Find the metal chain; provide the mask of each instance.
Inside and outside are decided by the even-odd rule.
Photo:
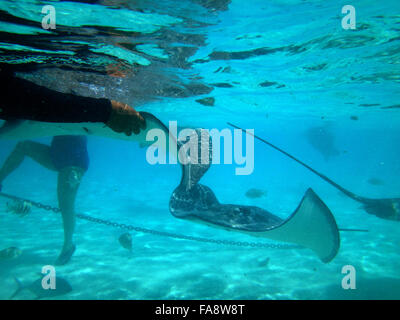
[[[297,245],[254,242],[248,242],[228,240],[212,239],[167,232],[149,229],[125,224],[103,219],[93,217],[86,214],[78,213],[75,216],[80,219],[117,228],[124,229],[130,231],[140,232],[160,236],[168,237],[178,239],[194,241],[206,243],[211,243],[220,245],[239,246],[244,247],[263,248],[286,249],[299,249],[303,247]],[[58,208],[36,202],[31,200],[21,198],[0,192],[0,196],[1,196],[18,201],[24,201],[29,203],[33,206],[47,211],[51,211],[58,214],[61,210]]]

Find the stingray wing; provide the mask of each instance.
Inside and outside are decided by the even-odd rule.
[[[257,207],[249,207],[244,217],[245,223],[240,223],[240,211],[232,211],[229,205],[220,205],[228,210],[217,210],[218,206],[212,210],[199,210],[193,213],[190,211],[177,215],[175,210],[171,213],[176,217],[207,225],[216,228],[243,233],[257,237],[265,238],[292,243],[308,248],[315,252],[322,262],[330,262],[336,255],[340,246],[340,237],[338,228],[335,220],[330,210],[315,193],[312,189],[308,189],[296,210],[285,221],[272,214],[264,210],[264,220],[261,216]]]
[[[6,121],[0,128],[0,139],[7,140],[26,140],[38,138],[65,135],[90,135],[104,137],[121,140],[134,141],[146,146],[152,144],[152,141],[150,142],[146,140],[146,136],[149,130],[156,129],[160,130],[165,133],[167,138],[170,134],[168,129],[160,120],[150,113],[144,112],[140,112],[146,121],[146,130],[141,130],[139,134],[133,134],[129,137],[123,133],[117,133],[112,130],[103,123],[97,122],[64,123],[50,122],[43,122],[31,120],[18,120]],[[169,139],[166,139],[167,144],[166,148],[168,149]],[[172,137],[172,141],[175,141],[176,137]]]
[[[25,140],[46,137],[52,136],[67,135],[86,135],[87,133],[83,128],[85,124],[57,123],[44,122],[29,120],[13,120],[9,121],[6,121],[0,129],[0,139],[9,140]]]
[[[338,228],[335,220],[330,210],[322,201],[310,187],[306,192],[300,204],[290,217],[282,223],[274,228],[263,232],[245,232],[254,236],[262,237],[281,241],[294,243],[310,249],[314,251],[322,261],[326,263],[331,261],[337,255],[340,245],[340,237]]]

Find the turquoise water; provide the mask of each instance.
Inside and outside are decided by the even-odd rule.
[[[20,76],[59,91],[123,101],[142,111],[150,112],[164,122],[177,121],[179,127],[228,128],[226,121],[251,129],[355,193],[370,198],[399,198],[400,70],[400,6],[398,1],[354,1],[357,18],[356,30],[344,30],[341,25],[343,1],[249,1],[244,5],[242,1],[105,1],[94,4],[63,1],[47,1],[56,8],[56,30],[41,29],[43,1],[28,0],[15,2],[2,0],[0,4],[0,61],[17,65],[21,70]],[[399,222],[382,219],[367,213],[355,202],[298,164],[256,140],[252,175],[235,176],[236,165],[214,165],[200,182],[212,188],[220,202],[259,206],[285,219],[295,210],[307,188],[311,187],[331,210],[339,227],[366,229],[370,232],[341,232],[340,250],[334,260],[324,265],[310,249],[287,249],[240,247],[190,241],[134,232],[132,254],[121,247],[118,240],[123,230],[78,219],[74,240],[78,248],[68,265],[57,267],[57,274],[68,280],[73,292],[53,299],[397,299],[400,295]],[[146,150],[133,143],[91,136],[88,143],[91,165],[83,179],[77,196],[76,210],[93,216],[149,229],[210,239],[255,242],[264,241],[243,234],[216,229],[175,218],[168,211],[170,195],[180,181],[181,171],[178,165],[151,165],[146,162]],[[23,254],[16,259],[0,261],[0,299],[7,299],[16,289],[14,275],[24,283],[34,282],[43,265],[52,264],[62,246],[63,234],[60,216],[35,208],[23,219],[5,211],[7,199],[0,198],[0,248],[19,247]],[[3,191],[57,207],[56,174],[27,159],[3,184]],[[342,268],[353,264],[357,273],[355,290],[342,290]],[[0,163],[4,161],[17,142],[1,140]],[[264,190],[265,196],[251,199],[245,195],[250,188]],[[195,100],[215,98],[213,106],[204,105]],[[32,299],[33,295],[25,290],[16,299]],[[22,71],[28,66],[36,66],[35,71]],[[49,144],[49,137],[37,140]]]

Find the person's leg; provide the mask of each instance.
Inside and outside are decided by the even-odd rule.
[[[75,246],[73,243],[73,236],[75,224],[75,210],[74,212],[75,201],[80,182],[85,172],[82,168],[74,167],[66,167],[59,172],[58,179],[58,186],[57,190],[58,194],[59,207],[61,211],[64,229],[64,244],[61,252],[55,263],[57,265],[62,265],[67,263],[70,259],[75,250]]]
[[[56,170],[52,162],[50,154],[50,148],[49,146],[31,141],[24,141],[18,143],[10,155],[9,155],[0,171],[0,185],[4,179],[16,169],[20,166],[26,156],[31,158],[43,166],[51,170]]]

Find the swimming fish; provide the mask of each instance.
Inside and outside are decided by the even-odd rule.
[[[381,179],[377,178],[371,178],[367,180],[368,183],[374,185],[378,186],[379,185],[384,185],[384,183]]]
[[[16,247],[10,247],[0,251],[0,261],[6,260],[10,260],[18,258],[22,253],[22,252],[23,251]]]
[[[27,215],[31,210],[32,204],[26,201],[23,201],[15,200],[11,202],[7,202],[6,207],[7,207],[6,211],[8,212],[12,212],[12,213],[21,215],[22,216]]]
[[[34,294],[36,299],[50,298],[66,294],[72,291],[72,288],[68,281],[62,278],[57,276],[56,279],[56,289],[43,289],[42,282],[43,278],[39,278],[32,283],[28,285],[23,285],[15,276],[14,278],[18,286],[17,290],[8,298],[11,300],[23,290],[28,290]]]
[[[123,233],[119,238],[119,242],[123,248],[128,249],[126,250],[132,251],[132,237],[130,233]]]
[[[310,128],[304,133],[308,141],[313,147],[316,150],[324,157],[327,162],[331,158],[340,155],[340,153],[336,145],[334,135],[331,131],[328,125]]]
[[[267,258],[263,258],[258,260],[257,263],[259,267],[268,268],[269,266],[270,259],[268,256]]]
[[[245,194],[246,197],[254,199],[256,198],[260,198],[266,195],[266,192],[262,190],[254,188],[250,188]]]

